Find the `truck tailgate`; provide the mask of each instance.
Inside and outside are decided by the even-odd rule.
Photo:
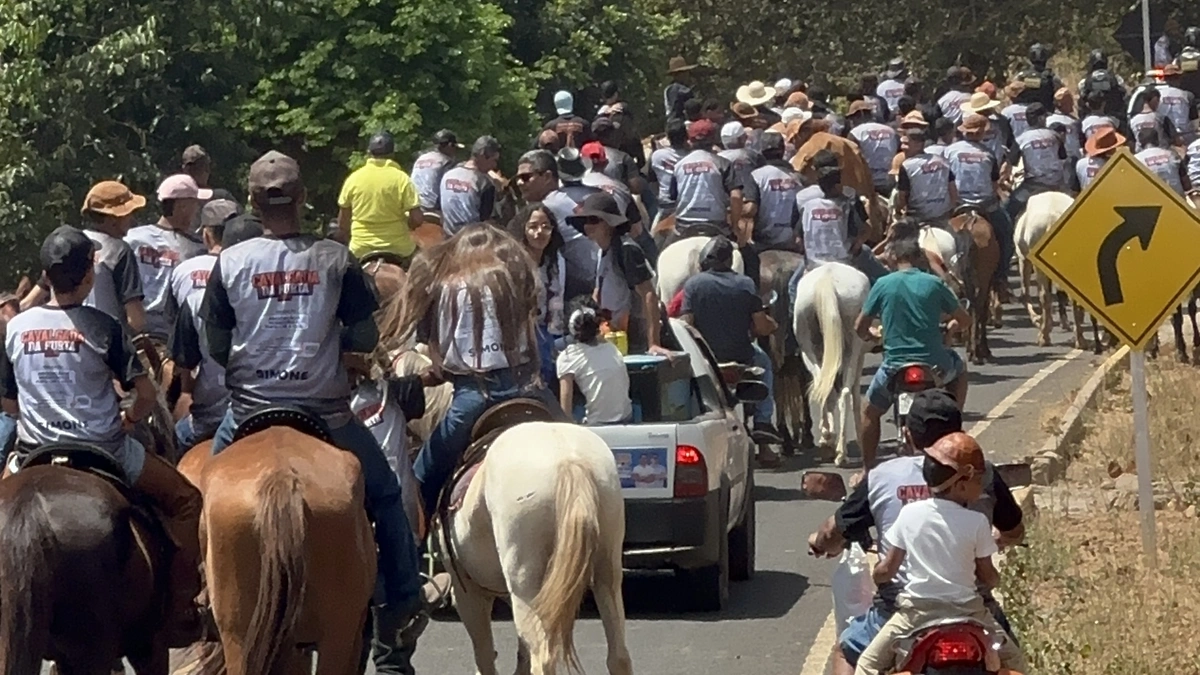
[[[635,499],[668,498],[672,496],[675,470],[676,424],[635,424],[625,425],[591,427],[603,439],[614,453],[622,486],[622,492],[625,499]]]

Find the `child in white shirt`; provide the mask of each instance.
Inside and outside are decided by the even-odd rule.
[[[569,320],[569,330],[575,341],[564,349],[557,358],[557,370],[560,382],[560,399],[563,409],[569,413],[572,409],[574,388],[577,383],[586,400],[584,424],[599,425],[627,422],[632,419],[632,405],[629,394],[630,382],[623,356],[617,347],[600,337],[600,321],[595,311],[589,307],[581,307],[573,312]]]
[[[894,640],[933,620],[958,618],[972,619],[985,626],[995,640],[1004,640],[998,651],[1001,666],[1026,673],[1025,659],[1019,648],[1009,639],[986,607],[976,587],[976,580],[992,588],[1000,579],[990,557],[998,551],[987,517],[966,507],[982,495],[985,465],[982,449],[970,435],[959,432],[944,437],[928,449],[923,471],[933,497],[904,505],[894,523],[883,536],[891,548],[874,569],[874,579],[877,584],[888,582],[905,564],[908,580],[897,599],[897,610],[860,657],[855,671],[856,675],[873,675],[892,672],[895,663]]]

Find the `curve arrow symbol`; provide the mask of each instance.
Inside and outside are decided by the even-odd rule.
[[[1123,222],[1117,226],[1106,236],[1101,245],[1097,257],[1097,265],[1104,302],[1106,306],[1124,303],[1124,298],[1117,266],[1118,257],[1124,246],[1134,238],[1138,239],[1141,248],[1144,252],[1148,247],[1156,227],[1161,209],[1161,206],[1137,206],[1135,207],[1113,207],[1115,211],[1123,218]]]

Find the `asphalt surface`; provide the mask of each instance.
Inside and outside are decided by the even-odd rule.
[[[805,500],[799,489],[801,473],[810,468],[834,469],[820,465],[811,449],[787,461],[783,468],[756,473],[758,509],[758,572],[752,581],[732,584],[728,609],[712,614],[682,612],[683,592],[670,574],[627,573],[624,586],[628,644],[636,672],[657,675],[693,675],[697,673],[721,673],[725,675],[807,675],[824,673],[832,634],[830,578],[835,563],[807,556],[806,538],[835,509],[834,503]],[[1011,461],[1033,452],[1044,440],[1043,424],[1047,416],[1073,396],[1099,359],[1091,354],[1072,351],[1070,336],[1059,328],[1053,335],[1053,347],[1035,347],[1035,333],[1023,311],[1018,315],[1014,304],[1010,308],[1008,325],[991,333],[994,362],[972,371],[966,418],[967,426],[977,425],[979,441],[995,462]],[[466,675],[475,672],[470,642],[462,625],[452,613],[432,623],[421,640],[415,665],[419,673]],[[606,642],[595,608],[587,604],[576,627],[576,644],[586,672],[605,673]],[[494,626],[500,672],[512,672],[515,665],[516,637],[505,606],[498,602]],[[864,388],[880,359],[869,355],[863,381]],[[885,422],[883,439],[895,438],[895,428]]]

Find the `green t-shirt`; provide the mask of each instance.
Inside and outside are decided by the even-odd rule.
[[[883,327],[884,343],[884,365],[894,367],[913,362],[924,363],[946,369],[952,368],[950,350],[944,345],[940,325],[942,316],[951,314],[959,308],[959,301],[951,290],[939,277],[917,269],[911,268],[890,273],[879,279],[872,288],[863,309],[865,315],[879,318]]]

